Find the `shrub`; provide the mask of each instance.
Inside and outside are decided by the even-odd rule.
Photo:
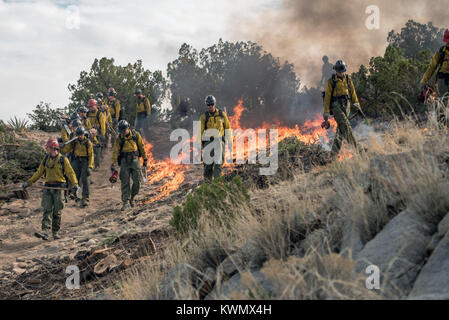
[[[52,109],[49,103],[45,103],[41,101],[31,113],[27,113],[27,116],[32,120],[32,124],[30,128],[36,130],[40,130],[48,132],[53,132],[57,131],[61,129],[59,122],[59,120],[64,113],[64,109],[58,108],[60,109]]]
[[[13,119],[12,117],[8,122],[8,126],[9,125],[16,131],[20,131],[20,132],[25,130],[27,126],[29,120],[17,118],[15,115]]]
[[[249,196],[247,188],[243,184],[240,178],[237,176],[232,180],[227,183],[223,177],[215,180],[211,183],[205,183],[195,190],[193,194],[188,196],[182,206],[175,207],[173,217],[170,221],[170,225],[174,227],[176,231],[182,234],[198,227],[201,215],[203,214],[210,218],[219,222],[224,222],[226,218],[233,217],[233,209],[237,206],[245,203],[249,201]]]

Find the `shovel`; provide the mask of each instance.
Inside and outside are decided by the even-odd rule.
[[[14,193],[14,196],[18,199],[27,200],[30,198],[27,190],[23,188],[17,188],[19,189],[15,189],[9,190]],[[34,188],[50,190],[56,190],[69,191],[69,189],[67,188],[53,187],[49,187],[45,186],[35,185],[36,186],[31,186],[27,188]]]

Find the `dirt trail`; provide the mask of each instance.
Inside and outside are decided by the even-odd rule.
[[[40,204],[41,200],[41,190],[29,188],[30,199],[26,201],[16,200],[3,204],[0,208],[0,293],[0,298],[63,298],[64,296],[55,297],[33,289],[25,285],[29,279],[28,274],[38,273],[46,266],[53,265],[57,262],[73,260],[81,252],[93,251],[117,243],[117,239],[121,239],[121,249],[126,250],[129,257],[139,258],[131,253],[139,249],[138,239],[152,235],[156,246],[162,245],[164,238],[168,236],[167,231],[172,214],[173,206],[182,201],[186,193],[190,192],[200,180],[202,171],[200,167],[193,167],[185,173],[185,180],[179,189],[165,198],[151,204],[143,205],[121,212],[121,202],[120,181],[112,187],[108,180],[110,175],[110,161],[112,152],[109,148],[105,155],[100,168],[92,173],[91,179],[93,183],[91,187],[90,203],[87,208],[81,208],[79,204],[70,199],[63,211],[60,234],[62,238],[58,240],[45,241],[34,236],[34,232],[41,230],[42,209]],[[154,194],[163,183],[159,182],[149,186],[144,184],[136,200],[144,200],[148,194]],[[9,293],[5,292],[11,287],[17,286],[18,282],[23,289],[21,294],[13,290]],[[67,297],[76,298],[84,298],[86,293],[71,293]],[[63,268],[53,271],[61,273],[58,282],[64,277]],[[58,285],[63,287],[64,281]]]

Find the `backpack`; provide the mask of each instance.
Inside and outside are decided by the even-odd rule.
[[[92,144],[92,141],[91,141],[89,136],[87,135],[85,135],[85,137],[87,141],[84,146],[85,146],[86,150],[86,153],[88,156],[89,152],[89,144]],[[79,140],[75,140],[74,143],[83,146]],[[75,145],[73,148],[73,153],[75,149]]]
[[[138,152],[138,156],[141,157],[142,157],[142,154],[141,154],[137,139],[137,137],[136,133],[134,129],[131,129],[132,135],[132,139],[136,144]],[[122,139],[120,135],[119,136],[120,142],[120,146],[118,160],[118,165],[122,164],[121,163],[122,151],[125,141],[125,139]]]
[[[333,96],[337,81],[336,78],[336,74],[333,74],[331,80],[332,78],[332,83],[331,100],[331,104],[334,98],[333,97]],[[349,78],[350,80],[349,75],[345,74],[346,79],[348,88],[348,92],[350,95],[351,89]],[[323,101],[324,103],[325,97],[325,91],[322,91],[322,95]],[[331,110],[330,113],[332,115],[333,115]]]
[[[64,173],[65,173],[65,156],[61,154],[61,157],[59,158],[60,166],[61,164],[63,174],[67,182],[67,179]],[[48,153],[44,158],[42,162],[42,163],[46,169],[47,167],[47,164],[49,157]],[[44,172],[44,179],[46,176],[46,170]]]
[[[205,126],[204,130],[207,130],[207,127],[208,121],[210,117],[210,115],[208,111],[206,111],[205,114]],[[221,109],[217,108],[219,112],[219,117],[221,117],[224,121],[224,117],[223,112]]]
[[[208,119],[209,121],[210,115],[208,111],[206,111],[205,114],[205,126],[204,131],[208,130],[207,129]],[[221,117],[224,121],[224,117],[223,112],[221,109],[217,108],[219,112],[219,117]],[[225,138],[223,134],[222,139],[222,141],[225,142]]]

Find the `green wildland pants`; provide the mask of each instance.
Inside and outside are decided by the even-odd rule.
[[[99,168],[100,167],[101,153],[101,146],[99,143],[98,145],[94,145],[93,149],[94,151],[94,160],[95,168]]]
[[[130,198],[134,198],[139,192],[142,179],[142,174],[141,170],[140,161],[138,157],[132,158],[127,158],[125,157],[121,159],[120,172],[121,187],[122,199],[123,203],[129,202]],[[133,181],[132,188],[131,186],[131,177]]]
[[[444,97],[443,105],[440,105],[438,109],[437,110],[437,118],[439,122],[449,127],[448,115],[449,109],[448,110],[449,96],[449,77],[448,80],[442,79],[438,79],[438,89],[439,97]]]
[[[210,181],[213,179],[219,178],[222,174],[222,167],[224,162],[225,154],[224,143],[222,142],[221,141],[220,145],[222,156],[222,162],[221,164],[217,163],[208,164],[204,163],[204,179]],[[207,141],[204,143],[204,147],[212,142],[213,141]],[[214,150],[212,150],[211,154],[210,152],[211,157],[214,157]]]
[[[43,194],[41,204],[43,208],[42,231],[48,233],[51,229],[54,234],[60,230],[61,220],[62,211],[64,207],[64,201],[63,203],[64,195],[64,191],[60,190],[43,190]]]
[[[72,167],[75,173],[80,185],[82,186],[82,195],[83,199],[89,199],[90,191],[90,183],[88,175],[87,177],[88,163],[88,157],[75,157],[72,163]]]
[[[337,127],[336,134],[332,147],[331,151],[333,156],[337,156],[340,151],[342,144],[343,138],[357,149],[357,144],[353,134],[351,126],[348,118],[350,111],[350,105],[349,101],[342,103],[338,100],[332,103],[331,108],[334,118],[337,123]]]

